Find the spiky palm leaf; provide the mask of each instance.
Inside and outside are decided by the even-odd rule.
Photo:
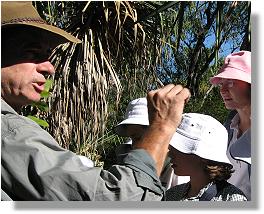
[[[83,44],[67,44],[59,46],[53,53],[51,60],[55,67],[57,72],[54,78],[54,86],[52,96],[50,100],[51,112],[50,132],[54,135],[59,143],[64,147],[75,151],[80,152],[83,144],[89,142],[93,144],[91,153],[95,152],[98,140],[104,135],[109,114],[108,107],[108,100],[114,101],[118,104],[122,90],[120,80],[127,81],[126,87],[130,87],[131,97],[136,91],[142,94],[148,89],[148,85],[153,83],[150,72],[146,73],[145,72],[150,64],[148,60],[148,54],[143,47],[145,38],[145,33],[140,23],[137,23],[137,14],[136,5],[131,2],[122,2],[118,1],[114,2],[91,2],[56,2],[50,3],[45,2],[39,3],[38,7],[44,9],[49,8],[46,17],[52,17],[51,21],[56,20],[56,25],[63,26],[70,32],[81,40]],[[146,82],[146,85],[140,84],[134,85],[139,79]],[[116,112],[117,108],[112,106],[111,110]],[[69,14],[75,14],[70,17]],[[146,64],[139,69],[144,63]]]

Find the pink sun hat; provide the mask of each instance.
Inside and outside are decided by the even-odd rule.
[[[229,55],[225,58],[224,64],[217,75],[211,78],[210,79],[211,84],[216,85],[217,85],[222,78],[227,79],[235,79],[243,81],[251,84],[251,52],[247,51],[238,51],[240,52],[236,52]]]

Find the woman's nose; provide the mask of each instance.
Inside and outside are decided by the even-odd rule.
[[[228,92],[229,92],[229,88],[226,86],[224,86],[220,88],[220,93],[224,94]]]

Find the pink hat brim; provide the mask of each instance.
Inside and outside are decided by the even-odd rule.
[[[232,67],[227,67],[223,69],[224,71],[219,73],[219,74],[211,78],[210,79],[211,84],[216,85],[217,85],[222,78],[227,79],[234,79],[243,81],[251,84],[251,74]]]

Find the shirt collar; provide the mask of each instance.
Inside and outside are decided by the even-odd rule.
[[[235,129],[239,128],[238,127],[238,126],[240,119],[238,112],[233,118],[231,121],[230,128]]]
[[[192,200],[199,199],[204,193],[208,188],[214,184],[214,182],[211,182],[209,183],[201,189],[197,195],[192,197],[186,197],[187,201],[188,200]],[[190,182],[188,182],[188,185],[186,187],[186,191],[185,196],[187,196],[188,192],[190,188]]]
[[[1,98],[1,114],[4,114],[13,113],[17,114],[17,112],[9,105]]]

